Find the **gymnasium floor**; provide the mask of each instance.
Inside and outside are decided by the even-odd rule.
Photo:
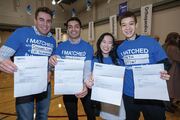
[[[6,74],[2,72],[0,72],[0,120],[16,120],[15,105],[15,101],[13,97],[13,76],[11,75]],[[68,120],[66,111],[63,104],[62,100],[62,96],[54,96],[53,93],[53,86],[52,89],[52,95],[50,109],[48,117],[48,120]],[[179,108],[174,112],[176,113],[172,113],[166,112],[167,120],[180,120],[180,106],[178,106]],[[86,120],[86,117],[82,107],[81,102],[79,102],[78,105],[79,109],[78,113],[79,117],[79,120]],[[102,120],[99,118],[97,118],[97,120]],[[142,116],[140,119],[141,120],[143,120]]]

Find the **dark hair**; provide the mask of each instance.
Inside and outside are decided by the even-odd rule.
[[[179,42],[180,36],[177,32],[172,32],[168,34],[165,40],[165,44],[166,42],[167,46],[169,45],[173,45],[178,46],[179,43],[177,42],[177,38]]]
[[[53,15],[52,9],[51,11],[48,7],[47,7],[40,7],[36,10],[35,14],[35,18],[36,20],[39,13],[40,12],[44,12],[50,15],[52,19]]]
[[[133,12],[129,11],[125,12],[122,16],[119,16],[119,22],[120,26],[121,24],[122,19],[130,17],[134,18],[135,23],[137,23],[137,19],[136,16]]]
[[[68,19],[64,25],[67,27],[69,22],[72,21],[77,21],[79,24],[81,28],[82,26],[80,19],[77,17],[70,17],[72,18]]]
[[[113,47],[109,54],[109,55],[112,59],[113,64],[118,65],[120,65],[118,63],[116,49],[116,45],[114,36],[110,33],[103,33],[99,38],[96,45],[97,49],[97,53],[96,51],[95,56],[98,60],[98,62],[103,63],[103,58],[102,51],[100,47],[100,45],[103,40],[105,36],[111,36],[113,41]]]

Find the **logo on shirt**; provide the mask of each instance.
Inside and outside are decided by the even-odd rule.
[[[149,50],[146,48],[139,48],[135,49],[129,49],[125,51],[124,51],[120,54],[124,57],[123,58],[125,65],[131,65],[140,64],[144,64],[149,63]]]

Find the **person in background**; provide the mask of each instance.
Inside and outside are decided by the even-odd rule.
[[[88,80],[91,75],[91,64],[93,57],[93,49],[91,45],[90,45],[82,39],[80,35],[81,31],[81,22],[78,17],[73,17],[69,19],[68,19],[66,23],[67,27],[68,40],[58,45],[58,46],[54,55],[50,58],[49,62],[51,66],[55,66],[57,62],[57,57],[59,57],[63,59],[72,59],[83,60],[85,61],[84,74],[84,86],[82,91],[81,92],[74,95],[63,95],[63,99],[68,116],[69,120],[78,120],[77,110],[77,106],[78,98],[80,98],[84,108],[85,112],[87,115],[87,119],[90,120],[95,120],[95,116],[92,105],[92,101],[90,100],[91,94],[91,90],[87,88],[86,84],[88,83]]]
[[[164,105],[162,101],[148,100],[138,100],[134,99],[134,82],[133,75],[131,67],[135,65],[142,65],[151,64],[164,63],[167,61],[167,57],[165,52],[160,45],[156,40],[150,37],[141,35],[137,35],[136,31],[137,27],[137,19],[133,12],[127,11],[124,15],[120,17],[119,22],[122,32],[125,37],[125,41],[121,44],[119,45],[117,49],[117,53],[119,58],[120,65],[122,65],[126,67],[124,80],[123,95],[123,99],[126,112],[126,120],[139,120],[140,114],[140,112],[142,112],[145,120],[165,120],[166,118]],[[167,73],[167,71],[163,71],[160,73],[162,79],[168,80],[170,76]]]
[[[96,53],[93,61],[96,62],[106,64],[120,65],[119,64],[116,52],[116,47],[115,40],[114,36],[110,33],[103,33],[99,38],[97,41],[96,48],[97,46],[97,51]],[[100,117],[104,119],[105,120],[125,120],[126,116],[125,115],[125,111],[123,101],[122,102],[120,107],[115,105],[105,103],[101,103]],[[88,84],[88,86],[90,89],[93,85],[93,75],[91,80],[91,84]]]
[[[51,55],[55,49],[56,45],[56,44],[55,40],[50,32],[51,27],[52,23],[52,16],[53,16],[52,12],[49,8],[45,7],[41,7],[37,9],[35,13],[34,26],[30,27],[25,27],[17,29],[7,40],[4,45],[0,48],[0,70],[7,73],[14,73],[18,69],[16,65],[11,61],[10,57],[15,55],[16,56],[51,56]],[[34,103],[36,106],[36,115],[35,119],[38,120],[47,120],[48,118],[48,113],[49,109],[51,92],[50,79],[48,81],[49,83],[47,87],[47,91],[44,92],[39,94],[25,96],[16,98],[16,104],[17,120],[33,120],[34,118]],[[47,80],[44,81],[47,82]]]
[[[169,107],[172,112],[174,112],[177,107],[176,103],[180,102],[180,73],[179,75],[180,71],[180,49],[179,45],[180,41],[180,37],[179,33],[175,32],[172,32],[168,34],[165,41],[166,41],[165,45],[165,49],[166,51],[171,64],[171,67],[169,71],[170,76],[171,76],[169,81],[167,81],[167,82],[169,93],[171,100],[171,105]]]

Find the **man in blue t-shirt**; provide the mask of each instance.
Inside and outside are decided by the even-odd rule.
[[[63,59],[70,59],[83,60],[85,61],[83,77],[84,81],[83,80],[84,83],[83,90],[80,92],[74,95],[63,95],[63,99],[68,115],[69,120],[78,120],[77,111],[77,104],[78,98],[80,98],[82,102],[85,112],[87,115],[88,120],[95,120],[95,115],[93,111],[92,105],[92,101],[90,99],[91,91],[87,88],[86,84],[88,83],[89,78],[91,74],[91,62],[93,58],[93,49],[91,45],[90,45],[80,37],[81,29],[81,22],[77,17],[73,17],[68,20],[67,20],[66,24],[67,28],[68,40],[59,44],[55,52],[55,55],[52,56],[49,61],[50,65],[55,66],[57,62],[57,58],[58,56]]]
[[[118,46],[117,50],[118,58],[119,56],[119,61],[121,65],[126,66],[125,76],[124,80],[123,95],[124,104],[126,112],[126,119],[129,120],[138,120],[140,116],[140,112],[142,112],[145,119],[150,120],[164,120],[166,119],[164,106],[162,101],[148,100],[140,100],[134,99],[134,81],[133,77],[132,66],[137,65],[153,64],[160,63],[164,63],[167,61],[167,57],[164,51],[158,42],[154,39],[147,36],[140,35],[140,36],[136,34],[137,23],[137,19],[135,15],[131,12],[127,11],[123,16],[121,16],[119,21],[121,28],[122,32],[126,39],[122,44]],[[164,71],[160,74],[162,78],[169,79],[169,76],[166,71]]]
[[[35,25],[31,27],[25,27],[17,29],[16,31],[12,33],[5,43],[0,49],[0,70],[5,72],[8,73],[14,73],[18,69],[16,65],[10,60],[10,57],[15,56],[51,56],[51,55],[55,49],[56,45],[56,44],[55,40],[50,32],[51,27],[52,23],[52,12],[49,8],[45,7],[41,7],[36,10],[35,15],[34,23]],[[50,102],[51,91],[51,87],[49,83],[46,91],[38,94],[25,96],[16,98],[16,105],[17,119],[20,120],[33,120],[34,118],[34,102],[36,102],[36,120],[47,120]],[[48,82],[50,83],[50,79],[46,80],[43,81]]]

